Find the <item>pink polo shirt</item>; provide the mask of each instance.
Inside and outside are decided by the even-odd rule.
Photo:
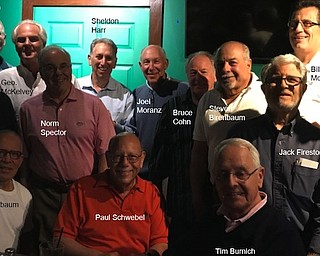
[[[90,95],[72,87],[70,93],[66,99],[59,105],[52,100],[46,92],[28,99],[22,104],[20,113],[21,121],[21,126],[26,150],[26,154],[29,159],[29,168],[40,176],[48,180],[59,182],[74,181],[84,176],[91,174],[94,162],[94,152],[100,155],[105,153],[110,139],[115,135],[114,127],[109,112],[97,97]]]

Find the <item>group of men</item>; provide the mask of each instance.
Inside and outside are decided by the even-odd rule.
[[[203,220],[209,218],[213,211],[217,213],[211,229],[221,227],[220,231],[214,230],[215,237],[212,250],[218,255],[233,249],[248,249],[255,248],[255,253],[259,255],[319,255],[320,251],[319,226],[320,228],[319,165],[320,156],[319,145],[320,136],[317,119],[319,107],[316,58],[320,48],[319,42],[320,34],[320,3],[316,1],[298,1],[294,8],[288,23],[289,39],[295,55],[289,54],[277,56],[263,68],[261,76],[262,84],[258,83],[256,87],[265,95],[261,98],[258,93],[250,99],[250,89],[253,79],[241,80],[238,70],[243,67],[241,74],[245,73],[245,64],[249,65],[246,57],[239,60],[233,46],[228,52],[223,50],[229,42],[217,50],[216,68],[218,84],[213,91],[208,92],[199,103],[195,127],[190,172],[195,220],[199,223],[199,227],[209,233]],[[217,160],[213,157],[215,148],[219,150],[219,142],[227,137],[242,138],[252,143],[260,153],[260,161],[265,170],[260,175],[263,181],[253,178],[260,174],[259,162],[250,168],[240,161],[246,161],[244,155],[237,161],[239,152],[226,150],[221,151],[228,155],[220,157],[227,162]],[[262,219],[269,219],[261,199],[266,201],[291,223],[301,236],[286,235],[284,229],[287,224],[278,224],[277,229],[271,224],[263,228]],[[215,189],[213,197],[207,190],[208,170],[211,182]],[[252,198],[251,190],[255,188],[257,196],[259,187],[266,194],[258,196],[259,200]],[[264,104],[266,98],[267,108],[259,113],[252,113]],[[281,241],[280,226],[287,240],[277,245],[276,240]],[[274,235],[270,237],[267,234],[269,227],[273,227]],[[243,121],[228,127],[232,121],[240,121],[239,115],[243,117]],[[218,210],[213,206],[218,200],[222,205]],[[301,237],[306,247],[301,252]],[[222,97],[213,97],[222,90]],[[215,130],[218,125],[224,128]],[[249,98],[248,103],[241,105]],[[225,141],[220,143],[235,143]],[[279,252],[284,248],[286,252]],[[294,247],[295,251],[289,251]],[[255,104],[249,105],[257,100]]]
[[[57,216],[73,183],[83,177],[102,172],[101,177],[113,172],[108,181],[111,195],[119,205],[118,213],[125,219],[113,222],[115,226],[123,226],[123,233],[134,232],[138,228],[142,232],[137,232],[136,238],[140,243],[123,241],[121,235],[112,244],[107,240],[98,246],[94,241],[90,246],[79,242],[79,246],[68,245],[68,241],[63,240],[67,254],[74,255],[87,255],[87,245],[100,254],[113,251],[114,255],[124,254],[139,255],[146,252],[151,255],[161,255],[167,249],[167,228],[157,189],[151,184],[140,180],[136,177],[144,162],[145,154],[141,148],[138,155],[132,155],[131,147],[123,152],[120,146],[129,144],[130,139],[133,149],[140,147],[140,142],[133,133],[123,135],[121,132],[128,131],[141,135],[138,124],[148,117],[137,120],[133,105],[134,95],[124,86],[111,77],[112,70],[116,65],[117,47],[112,40],[105,38],[93,40],[87,60],[92,67],[92,75],[77,80],[72,76],[71,57],[66,50],[56,45],[45,46],[47,38],[46,32],[41,25],[31,20],[24,20],[16,26],[12,34],[12,40],[15,44],[21,65],[3,70],[0,75],[2,82],[1,89],[11,110],[10,117],[21,125],[13,128],[6,117],[1,117],[2,127],[6,137],[22,135],[17,147],[24,145],[24,150],[4,146],[0,155],[2,163],[1,172],[10,173],[3,182],[11,184],[9,188],[4,186],[3,190],[17,193],[18,187],[13,179],[19,169],[19,179],[32,193],[32,203],[19,204],[19,209],[25,213],[18,223],[8,222],[10,237],[2,242],[0,252],[9,247],[17,248],[21,252],[37,254],[37,243],[52,239]],[[147,79],[149,93],[154,93],[156,107],[160,108],[167,99],[185,92],[189,86],[175,81],[171,82],[165,71],[168,65],[166,54],[160,46],[150,45],[141,52],[140,66]],[[108,148],[112,138],[117,141],[116,133],[126,139],[109,153]],[[28,222],[27,215],[32,217],[33,230],[31,235],[26,235],[22,224]],[[154,138],[152,132],[143,148],[153,148],[149,144]],[[22,202],[29,192],[25,189],[17,202]],[[133,190],[137,190],[138,199],[127,197]],[[134,200],[141,203],[140,210],[131,204]],[[127,220],[127,217],[138,216],[139,221],[134,225],[135,220]],[[128,205],[126,210],[123,203],[117,200],[120,196]],[[3,201],[9,204],[13,198],[7,196]],[[133,164],[134,170],[127,167],[122,170],[127,163]],[[96,226],[98,219],[93,219],[89,222]],[[25,239],[34,238],[34,242],[27,243]],[[106,237],[114,237],[112,233],[105,233]],[[156,126],[156,118],[152,119],[151,123]],[[5,215],[10,214],[9,208]],[[123,159],[129,160],[123,164]],[[146,199],[146,205],[141,199]],[[132,212],[131,216],[126,211]],[[111,161],[109,155],[113,155]],[[81,236],[79,232],[76,237]]]
[[[0,198],[8,207],[0,214],[0,223],[6,223],[9,232],[0,249],[19,246],[21,252],[35,253],[32,247],[38,242],[61,236],[66,255],[129,255],[133,256],[152,255],[219,255],[223,254],[288,255],[320,255],[320,146],[320,135],[318,115],[319,106],[316,62],[320,51],[320,2],[305,0],[296,3],[288,23],[289,37],[294,53],[277,56],[262,69],[261,80],[251,71],[252,65],[249,48],[241,42],[230,41],[223,43],[213,55],[200,51],[189,56],[186,63],[187,84],[169,77],[166,71],[169,63],[165,51],[158,45],[149,45],[141,51],[139,65],[147,83],[132,92],[110,76],[117,62],[117,47],[112,40],[104,38],[93,40],[87,60],[93,71],[88,77],[77,79],[72,76],[71,57],[65,49],[55,45],[46,46],[47,35],[41,25],[31,20],[22,21],[13,31],[12,38],[21,61],[19,66],[0,71],[0,79],[8,81],[0,87],[10,98],[8,109],[14,112],[21,127],[2,117],[0,137]],[[13,179],[20,167],[19,179],[31,193]],[[15,209],[8,206],[14,201],[22,202]],[[19,224],[10,210],[21,216]],[[162,186],[167,177],[169,187]],[[29,239],[36,236],[35,244]],[[136,111],[143,108],[147,111]]]

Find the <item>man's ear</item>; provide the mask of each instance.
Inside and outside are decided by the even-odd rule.
[[[302,89],[302,96],[304,94],[307,89],[307,83],[303,85],[301,86],[303,86]]]
[[[143,166],[144,161],[146,156],[146,152],[144,151],[141,152],[140,164],[140,168],[144,167]]]
[[[266,96],[266,91],[267,85],[264,83],[261,84],[261,89]]]
[[[258,184],[260,190],[262,188],[265,172],[265,171],[264,167],[259,167],[258,173],[258,177],[259,181]]]
[[[249,59],[247,65],[251,72],[252,66],[252,59]]]
[[[165,59],[165,63],[164,67],[166,67],[164,69],[166,70],[168,68],[169,64],[169,60],[167,59]]]
[[[89,66],[93,65],[91,63],[91,55],[89,53],[87,57],[88,58],[88,62]]]
[[[115,58],[114,66],[111,68],[115,68],[117,64],[117,60],[119,59]]]

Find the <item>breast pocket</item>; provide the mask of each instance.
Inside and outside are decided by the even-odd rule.
[[[318,182],[320,178],[320,171],[319,169],[315,169],[302,166],[294,165],[292,171],[292,191],[297,195],[310,198],[312,195],[314,191],[315,187]]]

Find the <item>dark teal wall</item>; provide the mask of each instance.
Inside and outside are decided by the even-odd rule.
[[[175,78],[182,80],[186,80],[185,69],[185,23],[185,0],[164,0],[164,18],[163,41],[163,46],[167,53],[169,61],[169,66],[167,71],[169,75]]]
[[[14,45],[11,40],[11,33],[13,29],[21,19],[22,17],[22,0],[0,0],[0,19],[4,25],[5,29],[7,35],[6,44],[0,53],[3,58],[13,65],[17,65],[19,63],[19,59],[16,53]]]

